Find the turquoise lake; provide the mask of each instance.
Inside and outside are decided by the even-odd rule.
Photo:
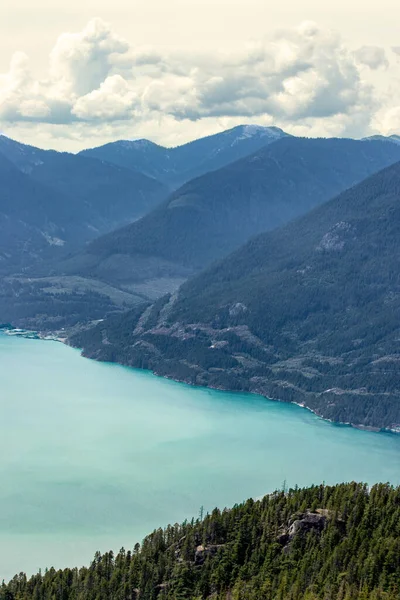
[[[299,407],[266,400],[256,396],[194,388],[156,377],[149,373],[83,359],[77,351],[55,342],[37,341],[0,335],[0,580],[22,570],[30,572],[47,567],[79,566],[89,563],[95,551],[131,547],[154,528],[198,515],[201,505],[205,510],[232,505],[249,497],[257,497],[281,487],[285,479],[288,486],[356,480],[372,483],[379,481],[400,483],[400,435],[370,433],[328,423]]]

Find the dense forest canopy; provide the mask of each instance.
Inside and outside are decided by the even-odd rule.
[[[156,530],[131,550],[122,550],[115,556],[113,552],[97,553],[89,567],[59,570],[51,569],[28,578],[22,573],[0,588],[0,600],[203,600],[207,599],[220,600],[398,600],[400,596],[400,488],[380,483],[369,489],[366,484],[351,483],[332,486],[319,485],[303,489],[280,490],[258,501],[250,500],[229,510],[218,510],[198,519]]]

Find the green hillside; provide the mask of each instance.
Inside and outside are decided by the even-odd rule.
[[[109,264],[112,257],[119,257],[119,263],[107,271],[107,281],[117,281],[123,278],[135,280],[135,268],[132,264],[126,277],[123,257],[144,257],[151,264],[158,260],[170,261],[179,273],[182,267],[200,269],[237,248],[255,234],[275,228],[306,212],[383,168],[400,160],[400,146],[383,142],[364,142],[342,139],[303,139],[286,137],[235,163],[191,181],[172,194],[169,199],[138,221],[95,240],[85,252],[73,258],[65,268],[70,272],[104,278],[105,264]],[[147,276],[152,277],[151,265]]]
[[[0,586],[0,600],[272,600],[397,600],[400,596],[400,489],[384,484],[375,485],[370,491],[366,485],[351,483],[331,487],[322,485],[304,489],[277,492],[258,501],[250,500],[229,510],[215,510],[204,518],[156,530],[131,550],[103,554],[97,553],[89,567],[73,568],[57,571],[52,568],[28,579],[24,574],[17,575],[8,585]]]
[[[157,373],[194,384],[255,392],[273,398],[301,403],[323,416],[341,422],[379,428],[400,429],[400,322],[400,163],[375,175],[310,213],[280,229],[256,237],[231,255],[187,282],[175,296],[165,298],[143,312],[139,322],[136,313],[106,322],[72,340],[89,356],[152,369]],[[105,336],[109,341],[105,347],[101,341]]]

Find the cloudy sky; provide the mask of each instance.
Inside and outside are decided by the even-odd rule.
[[[360,0],[335,0],[327,4],[316,0],[182,0],[1,0],[0,9],[0,129],[7,135],[34,145],[74,151],[113,140],[145,137],[166,145],[174,145],[243,123],[276,125],[296,135],[360,137],[376,133],[400,133],[400,6],[398,0],[381,0],[373,4]]]

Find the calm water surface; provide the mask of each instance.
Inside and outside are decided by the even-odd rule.
[[[32,571],[38,568],[88,564],[95,551],[131,547],[153,528],[196,516],[200,507],[228,506],[252,496],[258,497],[281,486],[285,479],[289,485],[355,480],[400,482],[400,435],[367,433],[327,423],[302,408],[265,400],[256,396],[220,392],[195,388],[158,378],[148,373],[113,365],[97,363],[80,357],[79,352],[57,343],[0,336],[0,580],[22,570]]]

